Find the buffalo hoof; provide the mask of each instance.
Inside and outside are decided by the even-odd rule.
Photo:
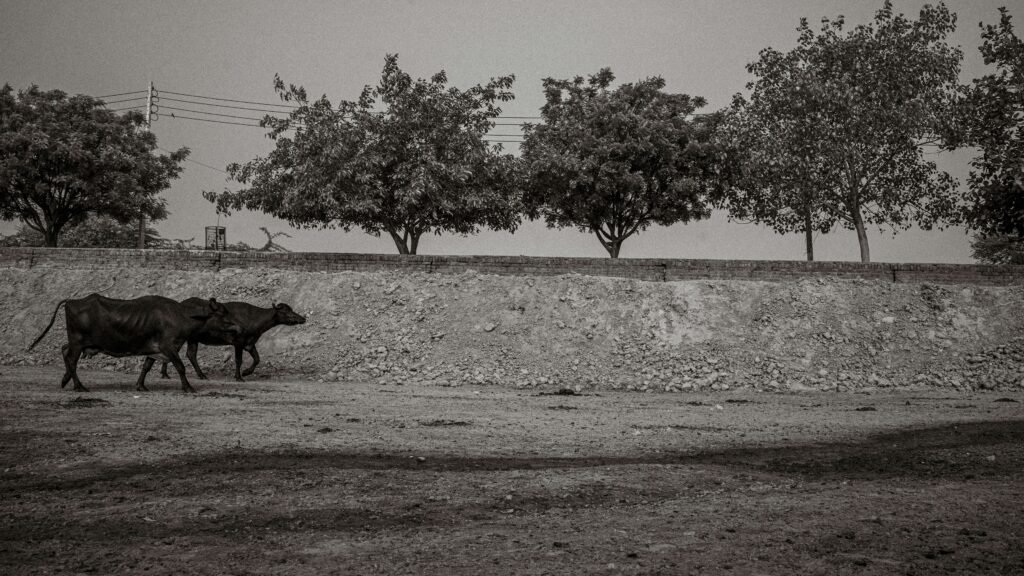
[[[147,392],[149,391],[147,387],[143,385],[140,385],[136,387],[136,391]]]
[[[79,392],[90,392],[87,388],[80,384],[76,384],[73,388],[74,391]]]
[[[192,394],[196,393],[196,391],[193,387],[189,386],[182,388],[183,393]]]
[[[243,376],[237,375],[236,375],[234,379],[238,382],[245,382],[244,378],[241,377]]]

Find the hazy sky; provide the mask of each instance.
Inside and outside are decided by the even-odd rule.
[[[509,73],[516,75],[516,100],[502,107],[506,116],[536,116],[542,103],[541,78],[587,75],[607,66],[625,83],[656,74],[665,77],[668,91],[705,96],[711,109],[722,108],[751,79],[744,68],[764,46],[787,50],[795,44],[798,20],[845,15],[848,27],[870,20],[882,1],[763,0],[531,1],[440,0],[424,1],[300,1],[0,0],[0,80],[20,89],[31,84],[98,96],[143,90],[151,80],[162,97],[160,105],[199,109],[226,114],[258,116],[262,113],[170,102],[171,92],[268,103],[278,102],[271,85],[275,72],[287,82],[304,85],[312,96],[327,94],[332,101],[356,98],[363,85],[377,83],[386,53],[399,53],[399,65],[415,77],[426,77],[443,68],[451,84],[463,88]],[[162,237],[203,239],[203,227],[219,223],[212,205],[203,199],[200,191],[230,188],[222,168],[266,154],[273,146],[260,128],[170,118],[165,109],[152,127],[162,148],[189,147],[193,152],[181,178],[165,193],[172,216],[156,225]],[[651,229],[625,242],[622,257],[803,259],[803,237],[797,234],[780,236],[763,227],[730,223],[718,212],[709,221]],[[420,254],[482,254],[576,256],[607,256],[594,237],[571,230],[548,230],[542,222],[526,223],[514,234],[487,231],[475,236],[432,236],[421,239]],[[375,238],[360,232],[293,230],[285,222],[260,214],[243,212],[218,220],[227,227],[228,242],[242,241],[258,246],[265,241],[259,226],[292,234],[277,241],[295,251],[396,252],[390,237]],[[874,230],[870,235],[873,260],[896,262],[969,262],[969,238],[961,228],[941,232]],[[1010,5],[1018,27],[1024,25],[1024,5],[1003,0],[957,0],[947,3],[960,17],[952,42],[965,50],[964,79],[982,74],[978,22],[997,22],[999,5]],[[816,239],[817,259],[859,260],[855,232],[840,230]],[[938,159],[963,181],[967,154]],[[894,8],[915,17],[923,2],[897,0]],[[496,128],[495,133],[519,132],[514,126]],[[233,118],[194,114],[189,115],[233,122]],[[3,222],[0,231],[10,233],[17,226]]]

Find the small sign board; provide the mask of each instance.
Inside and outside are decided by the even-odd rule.
[[[221,226],[207,226],[205,229],[205,249],[212,250],[225,250],[227,245],[226,240],[226,228]]]

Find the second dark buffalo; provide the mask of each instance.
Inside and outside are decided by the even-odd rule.
[[[187,340],[187,356],[199,379],[207,379],[197,361],[198,344],[221,346],[233,346],[235,351],[235,380],[244,381],[243,376],[251,375],[261,360],[256,349],[256,343],[265,332],[278,325],[295,325],[305,323],[306,319],[301,315],[293,311],[289,305],[282,303],[275,304],[270,308],[263,308],[243,302],[224,302],[233,322],[240,328],[239,332],[224,331],[212,324],[193,333]],[[252,358],[252,365],[244,371],[241,370],[243,359],[243,350],[248,352]],[[163,363],[161,374],[168,378],[167,363]],[[191,298],[182,301],[182,304],[194,303],[201,299]]]

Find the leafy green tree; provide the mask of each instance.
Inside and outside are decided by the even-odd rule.
[[[62,230],[82,223],[91,215],[106,215],[122,223],[137,220],[143,216],[155,221],[167,216],[165,201],[157,196],[180,172],[189,150],[183,148],[168,155],[153,155],[157,142],[155,135],[141,129],[145,123],[144,117],[135,111],[120,115],[102,108],[102,101],[84,95],[70,96],[59,90],[42,91],[35,85],[16,94],[8,84],[0,90],[0,219],[18,219],[42,235],[47,246],[57,246]]]
[[[945,40],[955,28],[955,15],[943,5],[924,5],[916,21],[895,13],[887,0],[871,22],[844,32],[844,18],[824,19],[818,32],[812,30],[805,19],[800,22],[797,48],[785,53],[768,48],[747,68],[756,78],[749,103],[740,100],[735,110],[742,128],[757,136],[749,141],[750,149],[737,155],[749,159],[748,178],[738,178],[724,198],[734,216],[747,217],[773,226],[778,232],[827,231],[837,225],[856,231],[862,262],[870,261],[867,224],[905,229],[913,225],[926,229],[960,221],[956,180],[925,158],[925,146],[938,146],[949,128],[959,92],[958,75],[963,54]]]
[[[667,225],[709,217],[708,197],[713,187],[717,155],[711,141],[715,125],[712,117],[689,118],[706,101],[701,97],[664,93],[665,81],[658,76],[609,90],[615,76],[608,67],[585,79],[579,76],[571,80],[546,79],[542,82],[547,103],[540,109],[544,123],[526,126],[522,154],[525,176],[524,205],[530,218],[544,218],[549,227],[572,227],[594,234],[613,259],[618,257],[624,240],[654,224]]]
[[[777,101],[778,92],[760,90],[753,84],[754,91],[749,100],[736,94],[732,106],[726,113],[718,136],[729,168],[721,171],[725,190],[716,199],[716,203],[728,209],[730,219],[767,225],[780,234],[802,231],[805,237],[806,259],[814,261],[813,236],[815,232],[829,233],[835,221],[819,208],[828,184],[821,173],[819,142],[814,137],[815,126],[811,116]]]
[[[982,45],[980,49],[986,64],[996,66],[995,72],[975,80],[969,90],[964,109],[964,143],[978,148],[981,154],[971,161],[969,205],[966,209],[966,218],[970,227],[997,239],[1009,235],[1016,236],[1018,242],[1024,242],[1024,130],[1024,42],[1016,36],[1009,13],[1002,7],[1000,22],[996,25],[982,25]]]
[[[133,249],[138,247],[138,224],[133,222],[123,223],[107,216],[91,216],[79,224],[65,228],[58,241],[58,247],[83,248],[120,248]],[[23,224],[17,232],[0,240],[5,246],[45,246],[45,236],[41,233]],[[162,240],[155,228],[147,227],[145,239],[147,247],[162,247]]]
[[[79,224],[67,229],[60,239],[59,245],[66,247],[93,248],[138,248],[138,224],[133,222],[120,222],[110,216],[91,216]],[[146,226],[145,243],[147,247],[155,247],[159,245],[160,236],[154,228]]]
[[[1024,265],[1024,239],[1015,234],[999,234],[983,235],[979,234],[974,236],[971,243],[972,257],[981,262],[989,264],[1003,264]]]
[[[400,254],[416,254],[421,236],[426,232],[472,234],[482,227],[512,231],[519,225],[520,211],[515,159],[483,140],[501,111],[497,104],[512,99],[513,76],[504,76],[464,90],[447,86],[447,76],[442,70],[427,80],[413,79],[399,68],[396,54],[387,56],[379,85],[365,87],[357,102],[340,101],[336,107],[324,96],[311,103],[303,87],[287,86],[277,77],[274,85],[283,100],[299,105],[288,119],[265,118],[277,147],[266,157],[227,167],[231,178],[248,187],[241,190],[203,193],[222,212],[243,208],[262,211],[288,220],[293,226],[350,229],[356,226],[370,234],[389,233]]]

